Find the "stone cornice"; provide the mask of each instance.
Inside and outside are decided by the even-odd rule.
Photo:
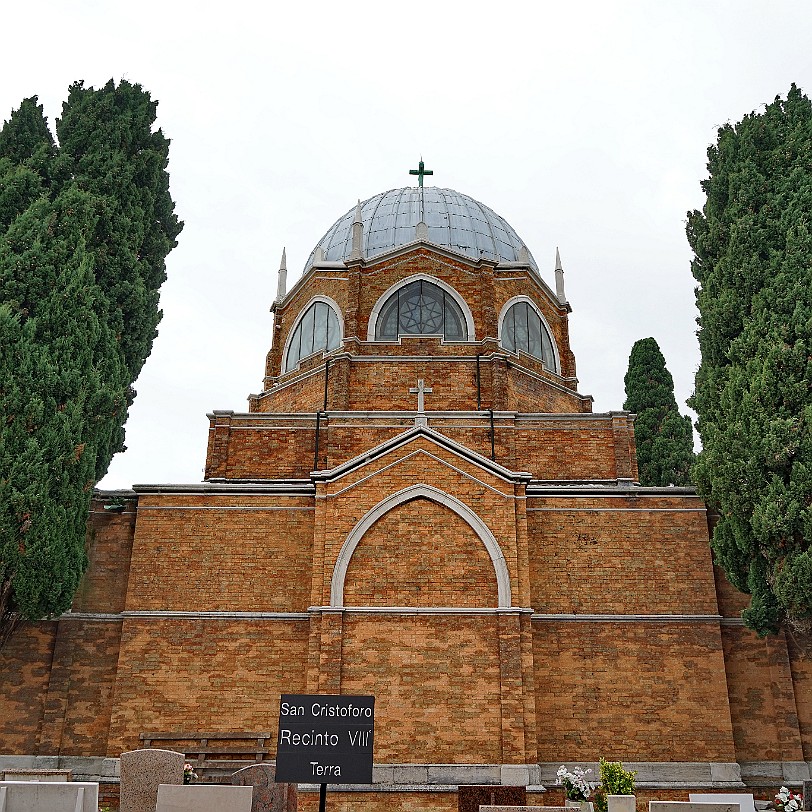
[[[193,495],[220,495],[225,496],[249,494],[253,495],[298,496],[314,496],[315,489],[311,482],[304,480],[226,480],[218,478],[195,484],[135,484],[133,489],[139,496],[156,494]]]

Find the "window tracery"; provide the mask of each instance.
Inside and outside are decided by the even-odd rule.
[[[375,340],[396,340],[399,335],[412,335],[441,334],[446,340],[468,340],[468,331],[465,317],[459,305],[452,296],[436,284],[421,278],[413,281],[397,289],[384,304],[379,313],[375,328]]]

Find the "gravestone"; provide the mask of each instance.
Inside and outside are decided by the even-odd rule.
[[[689,801],[695,803],[738,803],[740,807],[740,812],[756,812],[754,796],[752,794],[736,793],[689,793]]]
[[[803,781],[803,787],[802,791],[803,797],[803,810],[807,811],[812,809],[812,781]]]
[[[122,753],[120,761],[120,812],[155,812],[159,784],[183,785],[184,754],[162,749],[142,749]]]
[[[636,796],[632,795],[607,795],[607,812],[635,812],[636,808]]]
[[[740,812],[740,805],[737,803],[705,803],[670,801],[649,801],[649,812]]]
[[[297,785],[288,783],[275,783],[275,765],[262,763],[245,767],[232,774],[231,783],[236,786],[251,786],[253,791],[251,812],[296,812],[298,806]]]
[[[251,812],[252,796],[252,788],[247,786],[209,785],[160,785],[158,789],[156,812]]]
[[[496,785],[458,785],[458,812],[479,812],[480,806],[484,805],[499,806],[525,806],[527,802],[526,786],[508,786]]]
[[[28,781],[51,782],[69,782],[72,778],[72,770],[32,769],[8,769],[0,772],[0,780],[5,781]]]
[[[526,805],[522,806],[488,805],[481,805],[478,812],[564,812],[568,809],[572,809],[572,807],[548,806]]]
[[[98,784],[90,782],[43,782],[1,781],[0,786],[0,811],[9,812],[98,812]]]

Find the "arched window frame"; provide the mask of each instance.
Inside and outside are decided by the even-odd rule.
[[[302,356],[294,366],[288,367],[287,360],[290,347],[293,338],[299,325],[310,308],[315,304],[319,302],[324,303],[334,311],[338,321],[340,334],[339,341],[340,347],[344,334],[344,326],[343,315],[341,309],[335,300],[330,297],[323,295],[317,295],[312,297],[300,311],[298,316],[288,333],[283,350],[282,358],[283,374],[298,368],[303,360],[311,356]],[[326,350],[316,350],[310,355],[314,355],[318,353],[325,354]]]
[[[523,295],[519,295],[511,298],[504,304],[500,312],[498,326],[498,339],[500,347],[504,346],[502,341],[504,320],[510,308],[519,303],[526,302],[539,317],[543,326],[546,330],[551,343],[554,357],[555,369],[548,370],[560,376],[561,365],[559,353],[554,334],[549,324],[541,311],[534,301],[528,297]]]
[[[442,338],[444,342],[463,343],[473,342],[475,338],[475,331],[473,315],[466,302],[454,288],[437,278],[427,274],[415,274],[399,281],[391,286],[379,297],[370,314],[367,337],[367,341],[393,341],[389,339],[376,339],[376,329],[378,320],[385,305],[391,296],[395,294],[399,289],[419,280],[425,281],[437,286],[453,299],[462,312],[465,321],[468,338],[463,340]],[[400,334],[396,340],[400,341]]]

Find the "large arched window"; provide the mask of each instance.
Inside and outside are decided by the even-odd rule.
[[[500,343],[506,349],[512,352],[525,352],[543,361],[545,367],[552,371],[557,372],[556,356],[549,332],[539,313],[528,300],[520,300],[510,306],[504,314],[501,322]]]
[[[380,310],[375,327],[375,340],[395,340],[401,335],[441,334],[446,340],[459,340],[464,341],[468,339],[468,330],[464,314],[452,295],[439,286],[424,279],[416,279],[395,291],[385,302]]]
[[[341,339],[341,325],[336,312],[332,306],[326,302],[317,300],[308,307],[300,318],[292,334],[288,344],[285,366],[286,371],[290,370],[297,366],[300,360],[316,352],[331,350],[339,346]]]

